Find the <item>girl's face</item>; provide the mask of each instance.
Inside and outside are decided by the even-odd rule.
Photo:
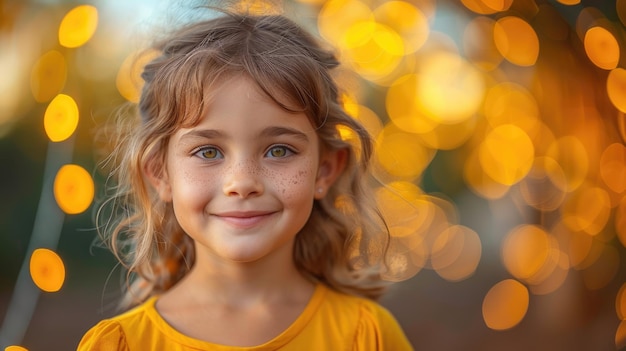
[[[206,114],[195,127],[179,129],[170,139],[167,150],[165,172],[158,178],[150,177],[162,200],[172,202],[175,215],[182,229],[195,241],[198,259],[211,258],[239,262],[253,262],[279,251],[291,253],[294,238],[309,218],[314,200],[323,196],[342,168],[341,156],[337,152],[320,155],[320,144],[314,128],[303,113],[295,114],[284,111],[268,97],[260,93],[254,82],[242,77],[234,77],[218,87]]]

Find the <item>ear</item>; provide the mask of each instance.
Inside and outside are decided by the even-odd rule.
[[[167,170],[163,163],[158,161],[154,159],[150,159],[144,166],[144,173],[147,179],[151,186],[155,189],[158,194],[160,199],[164,202],[172,202],[172,197],[171,188],[168,175]]]
[[[329,188],[334,184],[337,179],[343,172],[346,166],[348,157],[348,149],[341,149],[330,151],[325,153],[321,158],[315,185],[315,199],[323,199],[327,193]]]

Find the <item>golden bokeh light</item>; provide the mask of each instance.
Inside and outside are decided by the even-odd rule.
[[[559,247],[568,258],[569,262],[569,266],[578,269],[582,269],[588,261],[595,259],[598,257],[593,258],[592,250],[595,241],[594,238],[583,232],[578,232],[570,230],[561,220],[550,231],[557,239]]]
[[[618,326],[617,331],[616,329],[615,341],[616,349],[620,350],[626,347],[626,320],[622,320]]]
[[[5,347],[4,351],[28,351],[28,349],[20,346],[14,345],[9,346]]]
[[[362,1],[356,0],[330,0],[325,2],[318,15],[318,26],[320,33],[324,39],[337,45],[343,42],[347,31],[356,23],[363,21],[374,21],[373,13],[370,7]]]
[[[506,11],[510,8],[513,3],[513,0],[481,0],[483,4],[492,9],[498,12],[501,12]]]
[[[85,169],[80,166],[72,164],[68,164],[61,167],[57,173],[54,182],[54,196],[59,207],[67,214],[76,214],[84,212],[90,206],[94,196],[94,183],[92,177]]]
[[[56,292],[60,290],[65,280],[65,267],[61,258],[54,251],[44,248],[40,248],[33,251],[30,260],[30,274],[33,281],[40,289],[46,292]]]
[[[387,92],[386,99],[386,109],[390,119],[399,128],[410,133],[423,133],[428,132],[434,129],[437,123],[425,115],[417,95],[418,93],[419,76],[415,74],[408,74],[396,80],[390,87]]]
[[[493,179],[498,182],[505,185],[511,185],[515,184],[521,180],[527,175],[531,168],[535,157],[533,144],[529,137],[523,129],[511,124],[504,124],[493,129],[487,135],[480,146],[479,153],[479,158],[483,171]]]
[[[617,40],[611,32],[604,28],[599,26],[590,28],[585,34],[584,41],[585,51],[590,60],[598,67],[607,70],[611,70],[617,67],[620,57],[620,48]]]
[[[536,132],[540,127],[539,108],[536,99],[523,87],[517,84],[509,82],[504,82],[495,85],[488,89],[483,106],[484,115],[490,126],[495,127],[505,124],[510,124],[515,125],[523,129],[528,133]]]
[[[398,33],[403,43],[404,52],[407,54],[413,53],[422,47],[428,37],[429,31],[429,26],[428,19],[419,8],[408,2],[402,1],[386,1],[373,11],[374,19],[379,23],[389,27]]]
[[[520,225],[509,232],[505,238],[502,245],[501,257],[505,267],[515,278],[522,280],[526,280],[531,278],[540,271],[549,259],[553,246],[553,242],[545,230],[535,225]]]
[[[566,5],[575,5],[579,4],[581,0],[555,0],[559,3]]]
[[[607,78],[607,82],[606,87],[608,96],[611,102],[617,109],[623,113],[626,113],[626,70],[622,68],[618,68],[611,70]]]
[[[602,153],[600,160],[600,174],[603,181],[609,189],[618,194],[622,194],[626,189],[626,147],[620,143],[613,143],[606,148]]]
[[[363,77],[369,80],[375,81],[386,78],[390,74],[398,67],[405,52],[403,40],[397,32],[391,28],[387,26],[374,21],[360,21],[355,23],[346,30],[342,43],[344,50],[345,56],[344,60],[351,64],[354,70]]]
[[[553,293],[563,285],[568,275],[570,268],[568,256],[557,250],[553,250],[550,258],[550,262],[555,264],[550,264],[548,269],[544,269],[542,274],[534,280],[537,280],[529,286],[531,292],[536,295],[545,295]]]
[[[473,275],[476,270],[482,254],[482,246],[480,238],[476,232],[470,228],[460,225],[452,225],[438,235],[433,244],[431,256],[431,263],[432,267],[440,277],[449,281],[458,281],[466,279]]]
[[[429,164],[434,156],[434,152],[420,143],[418,138],[414,135],[400,130],[392,124],[388,124],[379,135],[377,139],[375,152],[376,158],[375,157],[376,164],[380,165],[385,172],[395,177],[399,180],[413,180],[420,176]]]
[[[381,120],[375,112],[366,106],[354,103],[345,103],[344,107],[349,114],[363,125],[368,132],[373,136],[378,135],[382,131],[383,127]]]
[[[616,311],[618,318],[622,320],[626,320],[626,283],[623,283],[617,294],[615,306],[616,306]]]
[[[466,183],[472,191],[483,198],[495,200],[501,198],[507,194],[510,188],[509,186],[496,181],[487,174],[482,167],[479,158],[479,150],[473,150],[470,154],[465,162],[463,172],[464,179]]]
[[[562,209],[562,213],[564,224],[574,231],[583,231],[591,235],[597,235],[606,225],[609,219],[611,212],[611,207],[610,198],[607,192],[602,188],[594,186],[583,186],[575,192],[571,194],[565,202]]]
[[[458,123],[450,124],[437,124],[430,130],[423,133],[417,133],[416,135],[424,145],[432,149],[445,150],[452,150],[457,148],[464,144],[473,134],[476,128],[477,118],[469,118]]]
[[[510,62],[519,66],[531,66],[535,64],[539,54],[539,40],[533,28],[527,22],[520,18],[515,16],[508,16],[498,19],[494,27],[494,41],[497,48],[501,55]]]
[[[62,46],[69,48],[76,48],[81,46],[88,42],[94,34],[98,25],[98,11],[96,7],[89,5],[79,5],[70,10],[61,21],[58,32],[59,42]]]
[[[42,55],[37,61],[33,67],[31,74],[30,84],[32,93],[36,102],[45,102],[49,101],[61,91],[65,85],[67,77],[67,69],[65,57],[59,52],[55,50],[51,50]]]
[[[461,0],[461,2],[465,7],[474,12],[478,14],[485,15],[493,14],[499,11],[487,5],[484,0]]]
[[[59,94],[51,101],[46,110],[44,116],[44,128],[49,139],[54,142],[59,142],[65,140],[71,136],[77,128],[79,120],[79,110],[73,98],[64,94]]]
[[[140,77],[145,65],[158,56],[159,52],[152,50],[135,52],[126,57],[119,69],[116,78],[116,86],[120,94],[127,100],[131,102],[137,103],[144,83],[143,79]]]
[[[429,55],[423,58],[417,82],[417,96],[424,112],[429,118],[438,123],[458,123],[468,119],[478,110],[483,99],[485,87],[483,78],[479,71],[461,57],[452,53],[440,51]]]
[[[489,328],[495,330],[504,330],[512,328],[521,322],[525,316],[529,305],[529,294],[528,290],[524,285],[517,281],[512,279],[506,279],[494,285],[487,293],[483,301],[482,312],[484,321]]]
[[[586,146],[576,136],[569,135],[558,138],[548,148],[546,157],[552,157],[563,170],[566,180],[563,188],[570,192],[574,191],[583,184],[588,174],[589,168],[589,157]]]

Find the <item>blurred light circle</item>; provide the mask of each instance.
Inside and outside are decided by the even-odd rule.
[[[54,195],[57,203],[62,210],[68,214],[76,214],[84,212],[90,205],[94,196],[94,183],[90,175],[85,169],[80,166],[72,164],[67,164],[60,168],[54,180]]]
[[[526,280],[534,276],[546,263],[549,257],[552,244],[548,234],[540,227],[533,225],[520,225],[509,232],[502,243],[501,255],[505,268],[516,278],[522,280]]]
[[[621,287],[618,292],[616,299],[616,304],[615,302],[617,316],[622,320],[626,320],[626,283],[623,283]]]
[[[77,128],[79,120],[79,111],[75,101],[70,96],[63,94],[59,94],[51,101],[46,110],[44,116],[44,128],[49,139],[54,142],[59,142],[65,140],[71,136]]]
[[[463,174],[465,182],[474,193],[486,199],[491,199],[493,200],[502,198],[508,193],[510,186],[498,182],[489,176],[482,167],[479,158],[479,149],[474,149],[465,161],[463,170]]]
[[[611,204],[609,196],[605,189],[595,186],[583,186],[569,196],[562,209],[563,222],[573,231],[583,231],[591,235],[596,235],[604,229],[611,215]]]
[[[375,82],[380,79],[384,79],[396,69],[400,63],[402,58],[405,54],[404,44],[402,39],[396,31],[385,25],[372,21],[360,21],[355,23],[346,30],[343,42],[345,56],[343,60],[348,62],[358,74],[367,79]]]
[[[600,174],[602,179],[609,189],[618,194],[620,194],[626,191],[626,147],[620,143],[613,143],[606,148],[602,153],[600,160]]]
[[[607,70],[611,70],[617,67],[620,57],[620,48],[617,40],[609,30],[599,26],[590,28],[585,34],[584,41],[585,51],[590,60],[598,67]]]
[[[431,161],[434,156],[433,150],[426,148],[415,135],[398,130],[392,123],[384,128],[378,137],[375,149],[376,162],[388,173],[398,178],[398,180],[412,180],[420,176]]]
[[[354,23],[361,21],[369,21],[373,20],[373,13],[369,6],[364,2],[357,0],[330,0],[325,2],[318,15],[318,28],[323,38],[334,44],[341,44],[347,31]]]
[[[29,350],[25,348],[20,346],[14,345],[10,345],[12,346],[7,346],[5,349],[5,351],[27,351]]]
[[[485,138],[480,146],[479,155],[480,164],[482,168],[492,179],[505,185],[511,185],[515,184],[521,180],[527,175],[531,168],[534,160],[534,147],[532,142],[524,130],[512,124],[506,124],[494,128]]]
[[[373,14],[376,21],[393,29],[402,39],[404,49],[407,54],[415,52],[422,47],[428,37],[429,31],[428,18],[423,14],[421,10],[411,3],[403,1],[386,1],[374,10]]]
[[[46,292],[55,292],[60,290],[63,285],[65,278],[65,268],[62,259],[53,251],[48,249],[40,248],[33,251],[30,261],[30,273],[34,283],[42,290]]]
[[[437,123],[425,115],[423,108],[418,97],[418,86],[419,76],[415,74],[407,74],[397,79],[390,87],[387,92],[385,101],[387,113],[392,122],[399,128],[407,132],[414,133],[424,133],[434,129]]]
[[[159,52],[152,50],[146,50],[148,51],[135,52],[126,57],[126,58],[121,65],[116,77],[116,86],[120,94],[127,100],[131,102],[138,103],[140,95],[144,82],[141,75],[146,64],[147,64],[158,56]]]
[[[494,27],[494,38],[495,44],[502,56],[510,62],[519,66],[531,66],[535,64],[539,54],[539,40],[533,28],[527,22],[520,18],[515,16],[508,16],[498,19]]]
[[[63,19],[59,27],[59,41],[62,46],[69,48],[76,48],[85,44],[92,37],[96,30],[98,25],[98,11],[96,7],[89,5],[79,5],[68,12]]]
[[[615,341],[616,349],[620,350],[626,347],[626,320],[622,320],[618,326],[617,331],[616,329]]]
[[[475,272],[481,257],[482,249],[480,238],[477,233],[470,228],[460,225],[453,225],[448,228],[439,234],[433,244],[431,256],[431,263],[433,268],[440,277],[449,281],[458,281],[466,279],[471,276]]]
[[[44,102],[49,101],[61,91],[65,86],[67,75],[67,69],[65,57],[59,52],[55,50],[51,50],[42,55],[37,61],[33,67],[31,74],[30,85],[33,96],[37,102]]]
[[[483,78],[479,71],[473,66],[456,54],[441,51],[427,56],[422,60],[417,83],[417,97],[427,116],[435,122],[452,124],[461,122],[470,118],[479,108],[483,100],[485,90]]]
[[[622,68],[617,68],[610,71],[607,80],[607,93],[610,100],[613,105],[621,112],[626,113],[626,70]]]
[[[512,328],[521,322],[525,316],[528,309],[529,301],[529,294],[528,290],[524,285],[517,281],[512,279],[506,279],[494,285],[487,293],[483,301],[482,310],[484,321],[488,328],[495,330],[504,330]]]
[[[546,156],[555,160],[562,169],[565,176],[566,182],[563,187],[569,192],[575,191],[579,187],[585,182],[589,169],[589,155],[587,149],[580,139],[572,135],[567,135],[561,137],[553,142],[548,148]]]

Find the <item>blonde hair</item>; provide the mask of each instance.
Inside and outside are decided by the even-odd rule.
[[[349,158],[344,171],[323,199],[315,201],[309,220],[296,236],[293,257],[297,268],[305,276],[337,290],[371,298],[379,298],[387,284],[381,276],[385,269],[384,260],[390,235],[368,192],[368,165],[372,150],[372,140],[367,131],[343,110],[338,89],[330,72],[340,64],[332,53],[322,48],[315,38],[289,19],[281,15],[251,15],[226,13],[220,17],[188,25],[153,46],[161,54],[145,66],[142,76],[145,81],[135,118],[122,118],[117,122],[114,149],[109,159],[115,166],[111,173],[117,184],[110,188],[113,192],[103,204],[98,213],[99,232],[114,254],[127,270],[129,283],[123,306],[128,307],[169,289],[185,275],[194,263],[194,244],[177,223],[171,204],[162,202],[146,180],[145,170],[158,175],[164,168],[164,158],[169,138],[179,127],[195,125],[201,119],[208,103],[211,89],[231,75],[244,75],[256,82],[262,91],[285,110],[304,112],[316,130],[324,150],[348,149]],[[348,128],[354,136],[355,145],[341,138],[337,128]]]

